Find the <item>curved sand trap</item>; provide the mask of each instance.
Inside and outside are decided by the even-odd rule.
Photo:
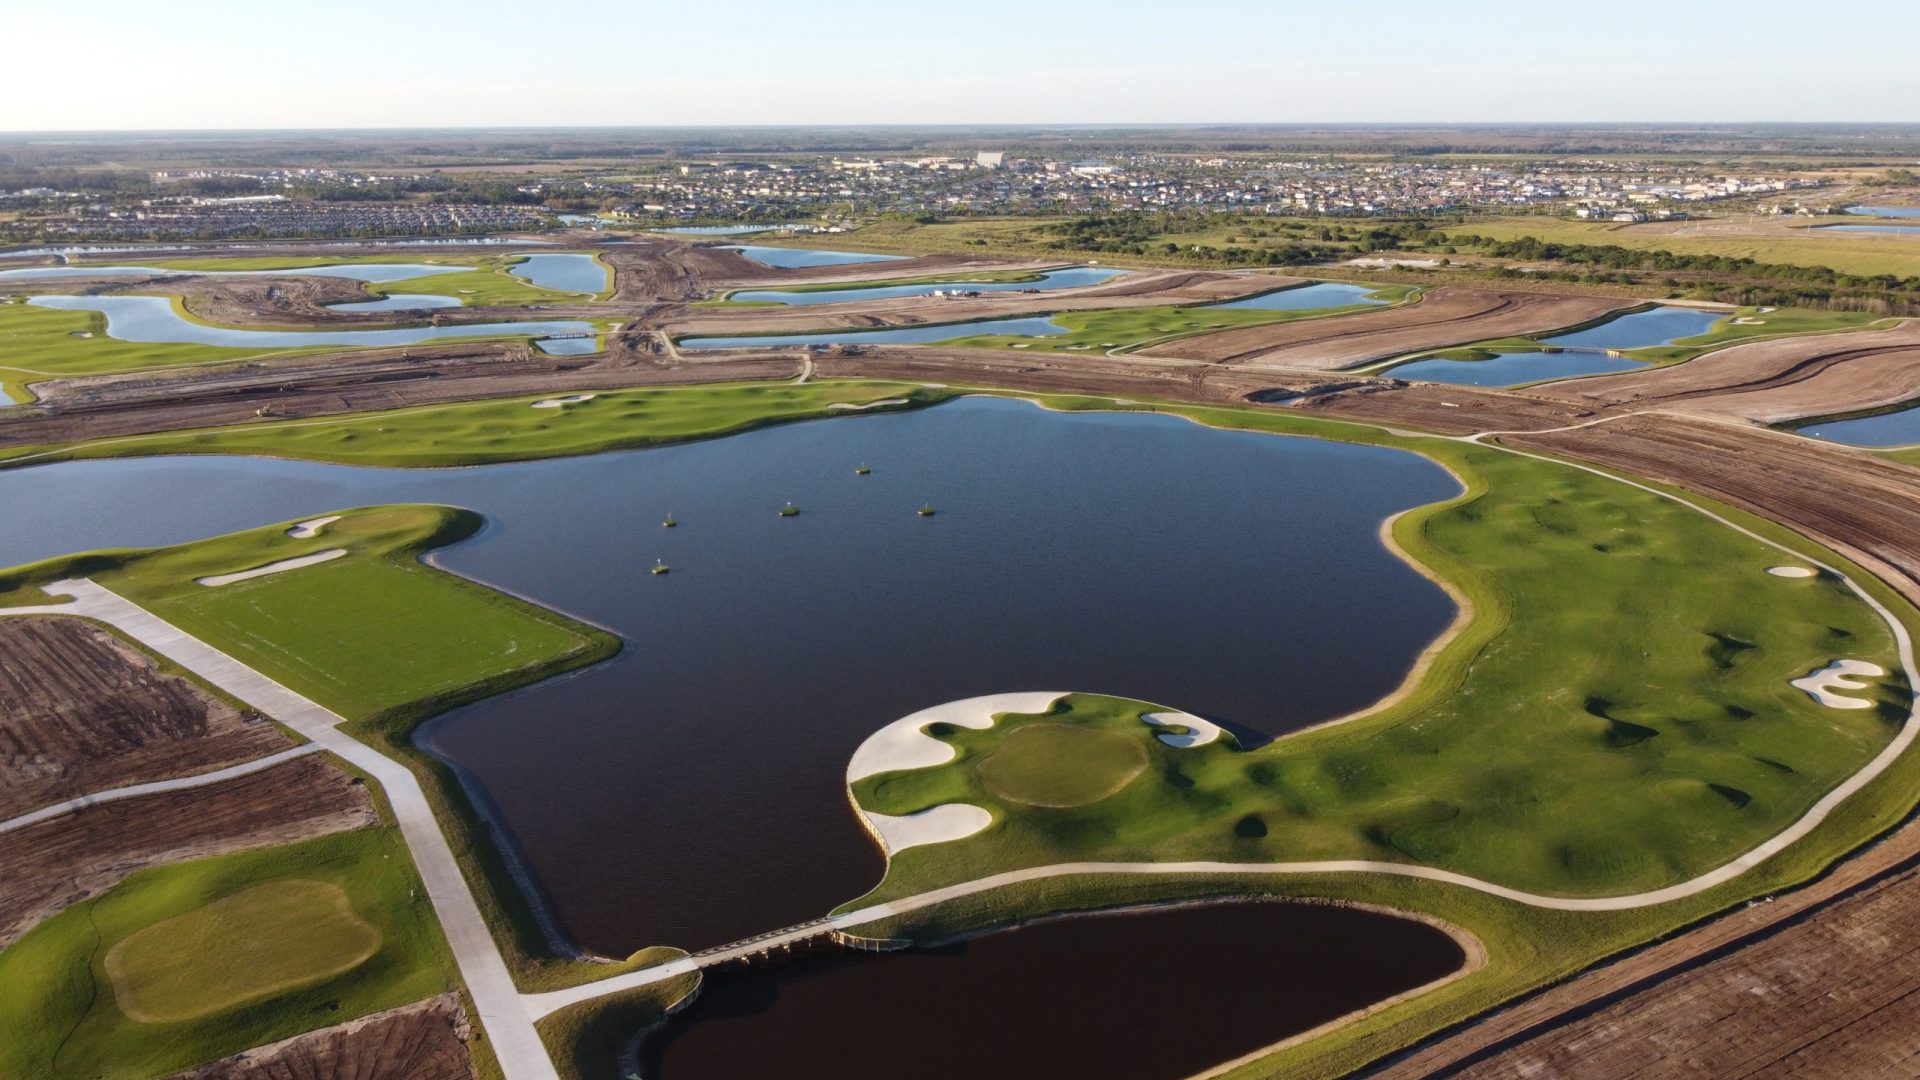
[[[1148,724],[1159,726],[1176,726],[1188,729],[1188,733],[1163,732],[1156,735],[1157,739],[1166,745],[1178,748],[1189,748],[1206,745],[1217,740],[1222,733],[1222,729],[1216,724],[1183,712],[1157,712],[1142,715],[1141,719]]]
[[[849,762],[846,778],[848,784],[885,772],[932,767],[952,761],[956,755],[954,748],[922,731],[928,725],[940,723],[977,730],[991,729],[999,713],[1038,714],[1047,712],[1065,693],[1056,692],[1015,692],[964,699],[925,709],[893,722],[873,733],[857,748]]]
[[[214,587],[293,570],[334,560],[347,554],[347,549],[335,548],[304,556],[282,560],[239,572],[195,578],[196,583],[203,586]]]
[[[1799,679],[1791,680],[1790,685],[1807,693],[1822,705],[1833,708],[1854,710],[1872,708],[1875,703],[1868,699],[1835,693],[1833,689],[1857,690],[1869,688],[1869,684],[1851,676],[1883,676],[1887,672],[1880,666],[1870,662],[1845,659],[1838,660]]]
[[[894,816],[865,811],[860,811],[888,857],[908,848],[961,839],[985,829],[992,821],[991,813],[981,807],[963,803],[941,804],[909,815]]]
[[[531,403],[531,408],[558,408],[570,404],[578,403],[594,399],[598,395],[590,393],[586,393],[560,397],[544,399]]]
[[[1739,317],[1732,320],[1733,325],[1764,325],[1767,320],[1749,317]]]
[[[837,410],[857,411],[891,405],[900,405],[909,404],[908,399],[885,399],[862,404],[850,403],[832,403],[825,407],[830,411]]]
[[[340,519],[342,515],[330,515],[297,523],[285,533],[290,537],[300,539],[314,538],[327,525]]]
[[[1812,568],[1797,566],[1782,565],[1767,568],[1767,573],[1774,576],[1785,578],[1808,578],[1816,576],[1817,572]]]

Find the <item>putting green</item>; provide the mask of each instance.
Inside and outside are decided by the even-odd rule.
[[[103,958],[118,1006],[126,1016],[141,1023],[172,1023],[190,1020],[321,981],[360,966],[378,950],[383,937],[379,929],[356,915],[345,891],[333,883],[306,879],[267,882],[151,925],[121,940]]]
[[[1097,802],[1118,793],[1145,769],[1149,758],[1140,740],[1116,731],[1057,723],[1037,723],[1014,729],[976,765],[975,772],[982,786],[1001,799],[1041,807],[1075,807]]]

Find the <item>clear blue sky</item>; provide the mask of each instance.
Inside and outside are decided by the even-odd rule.
[[[546,0],[332,0],[294,5],[242,0],[102,0],[72,4],[20,0],[0,14],[7,44],[0,130],[175,128],[726,124],[1480,121],[1920,121],[1920,3],[1908,0],[1825,3],[1624,0],[1577,5],[1540,0],[1301,2],[1294,0],[899,0],[730,0]]]

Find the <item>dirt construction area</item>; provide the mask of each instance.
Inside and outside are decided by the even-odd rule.
[[[10,943],[37,922],[77,902],[105,891],[130,873],[143,867],[280,843],[371,824],[375,815],[365,787],[315,753],[284,761],[262,770],[202,786],[98,804],[0,834],[0,928],[0,947]]]
[[[1920,320],[1911,320],[1889,329],[1775,339],[1730,347],[1675,366],[1533,387],[1536,394],[1556,396],[1597,408],[1672,408],[1738,417],[1768,423],[1875,408],[1920,397]]]
[[[1444,286],[1429,290],[1419,302],[1378,311],[1239,328],[1179,340],[1147,349],[1145,354],[1252,367],[1331,371],[1426,350],[1503,337],[1533,335],[1589,321],[1633,304],[1612,298],[1467,287]]]
[[[178,1074],[173,1080],[263,1080],[467,1080],[475,1075],[467,1045],[472,1035],[470,1024],[455,998],[445,995],[314,1031]]]
[[[0,820],[90,793],[133,784],[207,772],[286,750],[293,743],[269,722],[213,698],[184,678],[160,672],[151,658],[103,630],[76,619],[48,617],[0,617],[0,623],[0,769]]]

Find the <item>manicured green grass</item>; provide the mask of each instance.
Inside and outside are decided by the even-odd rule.
[[[328,979],[362,965],[381,945],[381,930],[357,916],[345,891],[331,882],[291,878],[262,883],[143,928],[116,943],[103,957],[117,1006],[130,1018],[143,1023],[170,1023],[192,1020]]]
[[[34,602],[37,592],[27,586],[72,573],[82,573],[349,719],[365,718],[421,702],[459,697],[474,688],[512,685],[607,655],[618,646],[608,635],[419,562],[421,553],[465,538],[480,525],[477,514],[443,507],[399,506],[348,511],[311,539],[289,538],[286,523],[168,548],[99,552],[36,564],[0,575],[0,603]],[[251,568],[334,548],[350,553],[332,561],[216,587],[197,585],[196,578]]]
[[[717,384],[691,387],[601,391],[591,400],[553,408],[532,408],[530,403],[555,395],[424,407],[311,421],[258,423],[56,447],[26,447],[0,451],[0,463],[15,464],[77,458],[186,453],[240,453],[354,464],[419,467],[466,465],[607,451],[738,432],[764,424],[829,416],[835,403],[860,404],[897,398],[907,399],[906,409],[946,399],[947,391],[918,384],[856,380],[829,380],[806,383]]]
[[[156,1077],[299,1033],[452,990],[453,963],[403,844],[392,828],[368,828],[297,843],[138,871],[99,897],[81,902],[42,923],[0,954],[0,985],[5,987],[5,1006],[0,1009],[0,1074],[14,1080],[62,1077]],[[225,957],[219,931],[239,935],[263,929],[306,904],[262,906],[246,898],[224,912],[237,917],[207,939],[214,951],[196,955],[177,935],[194,924],[168,922],[290,883],[317,883],[344,896],[355,918],[379,934],[371,954],[333,975],[308,967],[310,978],[275,990],[252,964]],[[135,1021],[123,1010],[107,957],[132,949],[145,989],[177,991],[180,997],[152,998],[137,990],[133,1000],[161,1010],[152,1022]],[[312,933],[314,944],[346,944],[340,935]],[[284,974],[292,955],[277,948],[273,960]],[[148,952],[155,926],[166,940],[159,952]],[[154,960],[188,965],[173,972]],[[322,928],[308,925],[299,937]]]
[[[1041,351],[1089,351],[1120,347],[1135,347],[1221,329],[1343,315],[1381,308],[1381,304],[1357,304],[1330,308],[1295,310],[1230,309],[1217,306],[1159,306],[1056,313],[1051,318],[1069,330],[1065,334],[1042,337],[991,335],[955,338],[953,344]],[[1377,287],[1370,295],[1388,303],[1403,302],[1417,291],[1413,286],[1391,285]]]
[[[1000,801],[1043,807],[1075,807],[1107,799],[1131,783],[1149,764],[1148,748],[1130,731],[1118,731],[1080,723],[1033,722],[1008,728],[991,748],[977,754],[971,770],[980,787]]]
[[[877,897],[891,897],[1021,866],[1080,860],[1214,859],[1260,861],[1362,858],[1436,866],[1547,895],[1613,895],[1658,887],[1698,875],[1777,832],[1884,746],[1904,712],[1907,690],[1897,675],[1877,682],[1878,709],[1847,712],[1817,705],[1787,682],[1838,657],[1869,659],[1897,672],[1889,630],[1834,578],[1779,579],[1763,571],[1789,558],[1666,499],[1586,472],[1480,447],[1421,442],[1468,480],[1467,495],[1401,516],[1393,532],[1401,547],[1466,591],[1477,618],[1440,653],[1415,692],[1383,712],[1241,752],[1225,741],[1185,751],[1162,747],[1137,717],[1143,706],[1104,699],[1074,699],[1070,721],[1133,734],[1157,764],[1116,797],[1073,809],[1029,808],[994,798],[969,764],[1010,730],[944,734],[961,753],[955,766],[869,779],[854,789],[863,806],[894,815],[949,801],[982,802],[996,810],[996,824],[966,841],[911,849],[895,859]]]
[[[20,303],[0,304],[0,388],[17,401],[31,400],[26,383],[52,378],[90,375],[188,364],[233,362],[265,355],[284,355],[308,350],[269,350],[172,343],[135,343],[106,337],[106,316],[97,312],[43,308]]]

